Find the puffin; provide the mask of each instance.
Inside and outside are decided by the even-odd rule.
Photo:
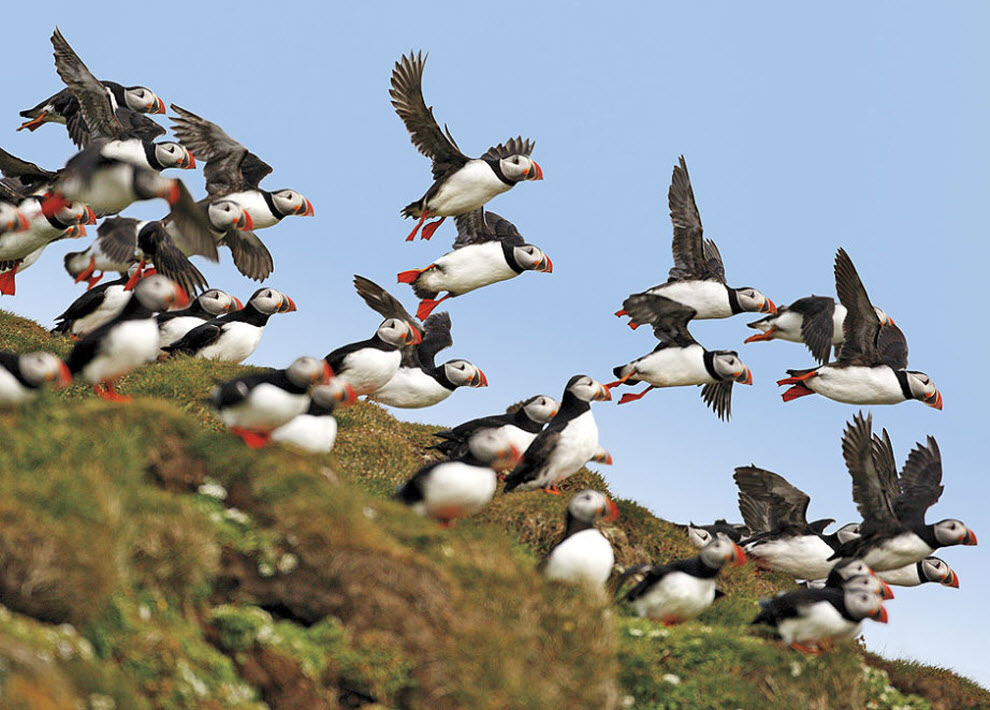
[[[696,618],[712,604],[718,594],[716,587],[716,578],[725,565],[742,565],[747,557],[742,548],[726,536],[720,534],[702,548],[697,556],[663,565],[644,565],[625,572],[624,577],[633,572],[643,574],[642,580],[626,594],[624,599],[631,603],[639,616],[662,622],[666,626],[672,626]]]
[[[130,278],[136,271],[138,265],[132,264],[127,272],[121,274],[120,278],[106,282],[84,293],[70,304],[62,313],[55,317],[55,327],[50,331],[54,334],[61,334],[76,338],[85,336],[117,317],[131,298],[132,290],[127,288]],[[146,271],[144,276],[152,275],[150,271]]]
[[[541,561],[538,568],[546,579],[599,589],[603,589],[611,574],[614,562],[614,554],[611,543],[595,526],[596,521],[612,522],[618,519],[619,512],[615,503],[600,491],[588,489],[574,495],[569,502],[566,511],[564,533],[560,540],[552,547]]]
[[[847,251],[840,247],[835,258],[835,277],[838,296],[847,313],[843,322],[844,342],[836,361],[812,369],[788,370],[790,377],[779,380],[777,385],[792,385],[781,396],[785,402],[816,393],[836,401],[860,405],[893,404],[916,399],[937,410],[942,410],[942,397],[929,376],[922,372],[907,370],[908,350],[906,339],[898,327],[890,324],[882,325]]]
[[[20,200],[9,201],[2,186],[0,186],[0,238],[5,234],[25,231],[30,228],[30,223],[24,213],[19,210],[15,203]]]
[[[331,378],[328,384],[314,386],[310,392],[310,404],[307,410],[271,432],[271,440],[276,442],[293,446],[309,453],[322,454],[330,453],[335,445],[338,426],[333,414],[337,407],[352,405],[356,399],[352,388],[337,378]]]
[[[395,499],[409,506],[420,515],[437,520],[442,527],[447,527],[455,519],[475,514],[491,501],[497,486],[496,473],[490,465],[476,458],[469,452],[458,459],[437,461],[420,468],[410,479],[400,486],[394,495]],[[500,465],[518,458],[519,452],[512,447],[504,447],[492,437],[484,445],[496,451],[494,458]]]
[[[812,580],[827,577],[834,563],[829,561],[839,546],[831,544],[822,531],[834,520],[826,519],[808,523],[806,516],[810,497],[778,474],[751,465],[735,468],[734,479],[739,489],[739,508],[744,520],[752,535],[740,543],[749,556],[755,560],[758,566],[782,572],[795,578]]]
[[[209,289],[196,297],[186,309],[160,313],[155,317],[159,328],[159,345],[160,349],[172,344],[195,327],[231,311],[236,311],[243,308],[241,302],[236,298],[219,289]]]
[[[472,441],[481,436],[490,432],[506,445],[514,445],[519,451],[524,452],[547,423],[558,411],[559,403],[554,399],[545,395],[537,395],[509,406],[504,413],[470,420],[451,429],[435,432],[433,436],[442,440],[428,448],[436,449],[449,458],[456,458],[464,455],[472,446]]]
[[[79,340],[66,358],[66,365],[75,378],[79,376],[93,384],[94,392],[103,399],[119,402],[129,401],[130,397],[117,394],[114,388],[114,381],[145,363],[154,360],[158,350],[158,328],[153,316],[155,312],[166,310],[172,306],[183,307],[188,303],[188,297],[178,285],[163,276],[155,274],[141,279],[121,312],[112,320],[89,333]]]
[[[59,389],[70,385],[73,377],[64,362],[51,353],[42,351],[30,352],[21,354],[6,350],[0,350],[0,407],[9,407],[21,404],[35,397],[44,385],[51,383]]]
[[[820,589],[801,589],[784,592],[772,598],[760,600],[761,612],[751,623],[756,626],[762,624],[772,627],[785,643],[793,649],[817,655],[821,653],[836,639],[855,637],[860,633],[862,619],[869,618],[884,624],[888,619],[881,597],[871,592],[828,587]]]
[[[727,285],[722,257],[714,241],[703,239],[703,230],[684,157],[680,156],[678,165],[674,167],[668,198],[671,219],[673,224],[673,241],[672,246],[674,265],[669,272],[667,281],[644,292],[663,296],[695,310],[694,319],[720,319],[744,312],[776,313],[776,307],[770,299],[756,289],[748,287],[734,288]],[[625,306],[615,314],[620,317],[628,314]],[[632,322],[629,326],[636,328],[639,324]]]
[[[273,430],[288,423],[299,415],[305,413],[310,405],[309,391],[316,385],[328,383],[334,375],[326,363],[316,358],[306,356],[295,359],[286,369],[270,369],[264,372],[248,374],[218,385],[209,397],[210,404],[230,431],[242,439],[249,448],[261,448],[271,440]]]
[[[479,209],[494,197],[509,190],[521,181],[543,179],[543,170],[530,157],[536,142],[518,137],[490,148],[479,158],[471,159],[462,153],[446,126],[441,130],[434,117],[431,107],[426,106],[422,91],[422,78],[426,58],[421,53],[402,56],[393,69],[390,90],[391,102],[410,134],[412,143],[432,164],[433,183],[422,197],[403,208],[402,215],[407,218],[415,218],[419,220],[406,240],[411,242],[422,225],[422,239],[428,240],[446,217],[462,215]],[[429,217],[440,217],[437,221],[423,226]]]
[[[847,426],[842,441],[843,455],[852,480],[853,498],[863,518],[860,537],[844,544],[833,554],[837,557],[858,557],[877,572],[901,568],[922,561],[937,549],[954,545],[977,545],[976,535],[957,519],[946,519],[934,524],[925,524],[926,511],[938,501],[943,491],[941,455],[936,440],[929,435],[925,444],[919,443],[913,448],[899,475],[894,458],[892,444],[885,428],[880,436],[872,435],[872,415],[863,416],[860,411]]]
[[[884,600],[894,599],[894,594],[888,583],[881,578],[867,565],[860,560],[853,558],[848,558],[836,562],[826,578],[817,580],[806,580],[798,586],[806,588],[840,588],[846,590],[866,591],[878,595]]]
[[[954,588],[959,588],[959,580],[958,576],[945,561],[937,557],[928,557],[916,563],[899,568],[878,572],[877,576],[886,583],[898,586],[912,587],[928,583],[935,583]]]
[[[607,387],[587,375],[575,375],[567,382],[558,412],[525,450],[522,459],[507,476],[504,492],[525,491],[541,488],[548,493],[559,495],[558,483],[575,473],[601,450],[598,438],[598,430],[590,405],[591,401],[607,401],[612,398]]]
[[[646,381],[649,386],[637,394],[624,394],[618,404],[638,400],[655,388],[695,385],[701,386],[701,397],[721,420],[726,421],[731,417],[731,399],[733,382],[752,385],[752,374],[739,358],[737,352],[725,350],[709,351],[699,344],[688,331],[687,323],[697,315],[694,309],[660,295],[652,294],[637,294],[626,299],[623,306],[635,323],[650,323],[660,344],[650,353],[627,364],[614,367],[613,372],[618,380],[608,384],[609,388]]]
[[[324,357],[337,377],[341,378],[354,389],[356,395],[370,395],[383,386],[397,373],[402,360],[402,348],[422,343],[422,336],[418,328],[404,319],[390,317],[383,321],[371,338],[342,346],[329,353]]]
[[[553,268],[551,260],[539,247],[526,243],[513,224],[495,213],[478,209],[455,218],[458,234],[453,245],[454,249],[424,268],[404,271],[397,275],[398,282],[410,284],[416,296],[421,299],[416,315],[424,320],[440,302],[486,286],[513,278],[526,270],[552,274]],[[442,298],[436,298],[443,291],[447,292]]]
[[[70,119],[79,112],[79,103],[72,91],[66,87],[55,94],[39,102],[36,106],[18,112],[21,117],[29,119],[15,130],[19,131],[25,129],[33,132],[46,123],[57,123],[66,125]],[[116,105],[138,113],[151,114],[164,114],[166,111],[164,102],[152,91],[146,87],[138,85],[125,87],[115,82],[101,81],[101,83],[112,96]]]
[[[696,525],[692,522],[686,525],[675,524],[675,526],[686,531],[690,544],[697,549],[701,549],[714,540],[717,535],[721,533],[737,544],[745,537],[750,534],[745,524],[733,524],[724,519],[716,519],[712,525]]]
[[[745,339],[744,343],[781,340],[805,344],[815,359],[822,365],[828,363],[833,347],[837,350],[844,340],[843,324],[848,310],[832,298],[812,295],[798,300],[786,306],[779,307],[777,313],[749,323],[748,327],[762,331]],[[873,307],[882,326],[896,325],[891,317],[881,309]]]
[[[276,313],[294,312],[297,306],[290,297],[272,288],[265,287],[256,290],[242,309],[224,314],[193,328],[176,341],[162,348],[167,354],[180,353],[197,357],[239,363],[251,355],[259,345],[264,329],[270,317]]]

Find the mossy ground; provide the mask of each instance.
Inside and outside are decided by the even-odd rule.
[[[121,407],[95,399],[82,384],[60,393],[46,392],[28,406],[0,414],[5,443],[0,455],[0,702],[3,708],[236,708],[285,707],[564,708],[797,708],[987,707],[990,693],[946,671],[876,658],[850,642],[821,658],[802,657],[747,627],[759,599],[787,585],[780,576],[756,574],[750,566],[727,572],[720,585],[729,594],[696,622],[666,630],[599,595],[543,582],[534,570],[536,561],[560,533],[566,499],[535,493],[500,496],[481,515],[444,530],[387,499],[394,487],[425,461],[432,427],[402,423],[375,405],[359,404],[341,414],[338,445],[332,456],[316,457],[277,447],[252,452],[222,430],[202,402],[216,380],[233,376],[244,368],[182,358],[142,368],[119,384],[135,401]],[[606,529],[622,565],[692,554],[682,532],[632,501],[619,500],[620,520]],[[31,323],[0,311],[0,348],[67,351],[69,344]],[[607,487],[596,473],[584,472],[565,483],[565,491]]]

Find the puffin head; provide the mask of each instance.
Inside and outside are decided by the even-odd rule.
[[[552,273],[553,266],[551,261],[540,248],[530,244],[513,247],[513,259],[520,268],[524,270],[533,270],[539,272]]]
[[[593,523],[600,519],[611,521],[618,519],[619,512],[615,503],[602,493],[591,489],[586,489],[574,495],[568,504],[567,510],[569,515],[580,521],[587,523]]]
[[[165,104],[161,99],[148,88],[140,86],[125,87],[124,94],[124,99],[126,106],[132,110],[142,113],[162,114],[166,114]]]
[[[233,229],[243,231],[254,229],[253,221],[249,214],[242,209],[238,204],[230,200],[218,200],[209,204],[207,211],[211,224],[219,230]]]
[[[224,291],[217,289],[210,289],[199,295],[196,300],[202,309],[211,315],[217,316],[235,310],[235,299]]]
[[[587,402],[596,401],[606,401],[611,400],[611,395],[608,388],[601,383],[587,375],[575,375],[568,382],[565,388],[565,394],[569,393],[581,401]]]
[[[883,599],[876,594],[857,590],[846,590],[844,596],[844,604],[849,615],[855,619],[871,618],[881,623],[887,623],[887,614],[883,606]]]
[[[180,308],[185,306],[190,302],[188,296],[183,288],[168,278],[159,274],[154,274],[140,279],[134,289],[134,296],[147,309],[156,312],[166,311],[173,307]]]
[[[777,314],[777,308],[773,302],[767,297],[756,289],[749,287],[733,289],[737,301],[742,312],[757,312],[773,314]]]
[[[292,215],[305,216],[314,216],[314,210],[311,202],[298,192],[291,189],[282,189],[271,193],[272,198],[277,210],[284,216]]]
[[[736,566],[744,564],[746,557],[742,548],[723,533],[717,533],[712,541],[703,547],[699,555],[703,564],[712,569],[719,569],[728,564]]]
[[[484,387],[488,385],[487,378],[481,370],[471,363],[465,360],[459,359],[455,359],[447,362],[442,366],[446,377],[450,383],[457,387],[467,386],[472,387]]]
[[[37,351],[19,355],[18,364],[21,376],[28,382],[36,386],[40,386],[46,383],[53,383],[58,389],[67,386],[72,383],[72,377],[65,363],[51,352]]]
[[[942,397],[930,377],[926,373],[915,371],[905,371],[907,378],[909,389],[914,399],[921,401],[927,405],[936,409],[942,410]]]
[[[155,144],[155,156],[158,162],[166,169],[170,168],[189,169],[195,168],[196,164],[195,160],[191,152],[179,143],[170,141],[164,141]]]
[[[714,351],[713,356],[712,366],[722,381],[735,381],[742,384],[751,385],[753,381],[751,372],[741,361],[735,351]]]
[[[514,183],[526,180],[543,180],[543,172],[539,165],[528,156],[521,154],[514,154],[499,160],[499,168],[506,179]]]
[[[939,545],[945,547],[955,545],[977,545],[977,540],[976,535],[960,521],[955,519],[945,519],[933,525],[934,535]]]
[[[553,398],[543,395],[537,395],[527,400],[520,406],[528,418],[534,422],[540,424],[548,422],[557,412],[559,408],[559,403]]]

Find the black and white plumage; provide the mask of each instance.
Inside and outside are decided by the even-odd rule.
[[[117,317],[131,298],[132,290],[127,288],[130,276],[136,271],[137,265],[133,264],[130,268],[130,272],[122,275],[118,279],[106,282],[86,291],[69,305],[66,309],[54,319],[56,324],[51,332],[70,336],[83,337]]]
[[[877,572],[877,577],[889,584],[910,587],[928,583],[935,583],[954,588],[959,588],[959,577],[944,560],[936,557],[927,557],[919,562],[894,569]]]
[[[441,130],[433,115],[432,108],[426,106],[422,91],[422,78],[426,58],[421,53],[402,56],[392,71],[390,94],[393,106],[409,132],[414,146],[432,162],[433,183],[422,198],[406,206],[402,211],[404,217],[418,218],[418,223],[406,240],[414,239],[416,232],[428,217],[436,216],[442,219],[423,227],[422,237],[428,240],[447,216],[457,216],[479,209],[495,196],[507,191],[523,180],[543,180],[542,168],[530,158],[535,142],[518,137],[488,149],[480,158],[471,159],[462,153],[446,126]]]
[[[194,299],[187,308],[160,313],[156,317],[159,329],[159,347],[164,348],[178,340],[194,328],[231,311],[241,310],[243,306],[238,299],[218,289],[209,289]]]
[[[328,383],[333,375],[326,363],[314,357],[299,357],[284,369],[274,369],[242,376],[216,386],[210,397],[210,404],[231,432],[241,437],[250,448],[258,448],[265,445],[271,438],[271,431],[289,422],[295,417],[306,412],[310,404],[309,392],[315,385]]]
[[[895,404],[915,398],[936,409],[942,409],[942,396],[926,373],[907,370],[908,348],[904,335],[894,324],[883,325],[848,254],[839,247],[835,260],[836,287],[840,302],[848,311],[843,323],[844,341],[836,361],[812,369],[787,371],[790,376],[778,381],[778,385],[792,385],[782,396],[784,402],[804,396],[817,393],[836,401],[854,404]]]
[[[78,341],[66,359],[66,364],[73,375],[91,382],[97,395],[115,401],[126,401],[130,399],[116,394],[113,384],[116,379],[155,359],[158,351],[158,328],[153,314],[173,306],[182,307],[189,301],[182,288],[163,276],[153,275],[141,279],[121,312],[112,320],[89,333]]]
[[[734,542],[738,543],[750,534],[745,524],[733,524],[724,519],[718,519],[709,525],[697,525],[692,522],[686,525],[677,525],[677,527],[684,529],[687,533],[690,544],[697,549],[701,549],[714,540],[718,534],[724,535]]]
[[[699,344],[688,331],[687,324],[697,314],[694,309],[660,295],[647,293],[630,296],[624,303],[624,308],[635,323],[650,323],[660,343],[652,352],[627,364],[614,367],[613,372],[618,379],[608,387],[646,382],[649,387],[636,394],[626,394],[619,400],[619,404],[639,399],[654,388],[700,385],[702,398],[721,420],[728,420],[731,415],[732,383],[752,384],[752,374],[739,358],[737,352],[728,350],[710,351]]]
[[[68,386],[72,380],[71,374],[63,361],[51,353],[40,351],[20,354],[5,350],[0,350],[0,407],[7,407],[21,404],[33,398],[45,384],[51,383],[58,387]]]
[[[747,326],[762,331],[745,339],[745,343],[776,340],[783,340],[804,344],[821,365],[828,363],[833,347],[837,350],[844,340],[843,324],[848,310],[832,298],[812,295],[795,301],[789,305],[779,307],[777,313],[747,324]],[[895,325],[894,320],[882,310],[874,307],[882,326]]]
[[[608,388],[587,375],[575,375],[567,382],[558,412],[525,450],[522,459],[507,477],[504,492],[535,490],[541,488],[550,493],[560,494],[556,485],[577,471],[599,453],[598,429],[590,405],[591,401],[606,401],[612,399]]]
[[[859,633],[862,619],[869,618],[882,623],[887,623],[887,614],[880,597],[870,592],[827,587],[820,589],[800,589],[782,593],[772,598],[759,601],[762,611],[751,624],[764,624],[774,628],[786,644],[797,650],[820,654],[824,647],[837,639],[856,637]]]
[[[673,224],[673,241],[672,246],[674,265],[669,272],[667,281],[644,292],[665,297],[695,310],[694,319],[721,319],[743,312],[776,313],[776,308],[772,301],[759,291],[749,287],[735,288],[727,286],[724,267],[720,252],[713,241],[703,239],[703,230],[684,158],[680,156],[678,165],[674,167],[668,198],[671,219]],[[628,314],[625,307],[615,314],[620,316]],[[630,322],[631,327],[638,327],[637,322]]]
[[[837,561],[826,578],[817,580],[808,580],[799,585],[806,588],[838,588],[848,591],[864,591],[875,594],[885,601],[894,598],[894,594],[887,582],[882,579],[867,565],[861,560],[850,558]]]
[[[271,440],[279,443],[288,444],[311,453],[329,453],[335,444],[338,426],[333,414],[337,407],[351,405],[355,400],[355,394],[351,387],[334,376],[327,384],[313,387],[310,393],[310,404],[307,410],[271,432]]]
[[[162,349],[169,353],[180,353],[197,357],[233,362],[241,362],[252,354],[257,347],[269,318],[276,313],[292,312],[296,310],[295,304],[290,297],[274,289],[266,287],[256,290],[242,309],[215,318],[192,329],[176,341]]]
[[[596,521],[612,522],[618,518],[618,509],[614,502],[601,492],[589,489],[575,494],[567,506],[564,534],[540,562],[540,570],[547,579],[602,589],[611,574],[614,562],[614,554],[611,543],[595,526]]]
[[[65,88],[55,94],[39,102],[36,106],[18,112],[21,117],[29,119],[16,130],[26,129],[33,132],[45,123],[56,123],[67,125],[70,119],[79,112],[79,103],[74,93],[69,88]],[[131,86],[125,87],[115,82],[101,81],[101,83],[112,96],[116,106],[140,113],[155,114],[165,114],[165,103],[148,88],[143,86]]]
[[[872,435],[872,417],[858,413],[847,426],[843,436],[843,455],[853,483],[853,497],[862,516],[861,537],[841,546],[835,555],[860,558],[877,572],[900,568],[923,560],[940,547],[955,545],[977,545],[976,535],[959,520],[947,519],[934,524],[925,524],[926,511],[939,500],[943,490],[941,457],[937,442],[929,435],[926,444],[917,444],[898,475],[891,442],[886,429],[880,436]]]
[[[669,626],[691,620],[705,611],[717,597],[716,577],[726,564],[742,565],[747,557],[741,547],[724,535],[718,535],[694,557],[662,565],[645,565],[626,571],[624,576],[634,573],[643,575],[641,581],[625,595],[625,600],[631,602],[640,616],[659,621]]]
[[[416,296],[422,299],[416,315],[424,320],[440,302],[486,286],[513,278],[528,270],[552,274],[553,263],[540,248],[526,243],[512,223],[496,214],[479,208],[455,218],[458,234],[454,244],[454,249],[424,268],[405,271],[398,274],[397,282],[410,284]],[[442,298],[437,298],[441,292],[447,292]]]

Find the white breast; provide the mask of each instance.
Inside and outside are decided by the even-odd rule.
[[[891,368],[884,366],[870,368],[856,366],[843,368],[829,367],[820,368],[817,376],[804,381],[804,385],[813,391],[836,401],[853,404],[895,404],[905,401],[900,385],[894,372]]]
[[[693,619],[707,609],[714,602],[716,586],[714,578],[700,578],[678,571],[668,574],[651,587],[646,593],[633,601],[633,605],[639,615],[655,620],[674,623]]]
[[[573,584],[580,584],[596,587],[603,587],[611,572],[614,561],[614,553],[611,545],[601,533],[594,529],[586,529],[573,534],[552,550],[546,561],[543,572],[548,579],[564,581]]]
[[[519,486],[518,490],[525,491],[557,484],[576,472],[593,457],[599,448],[598,429],[590,409],[569,422],[561,432],[556,444],[534,480]]]
[[[776,329],[772,335],[773,339],[783,340],[791,342],[800,343],[804,342],[801,332],[801,327],[805,316],[793,311],[785,311],[777,316],[773,321],[773,325]]]
[[[128,373],[155,358],[158,348],[158,331],[156,322],[152,319],[142,319],[122,322],[111,328],[105,335],[93,360],[84,366],[81,373],[86,380],[92,383],[108,382]]]
[[[802,536],[772,540],[760,541],[746,546],[745,553],[761,561],[761,565],[787,574],[797,579],[817,579],[827,577],[835,561],[827,560],[835,551],[817,535],[802,535]]]
[[[0,236],[0,259],[4,260],[11,259],[22,259],[32,252],[45,246],[61,233],[51,228],[50,224],[45,221],[45,228],[35,229],[31,228],[18,232],[6,232]]]
[[[436,195],[432,197],[426,205],[430,215],[449,216],[464,214],[482,206],[495,196],[509,190],[513,186],[503,182],[497,177],[489,164],[478,158],[467,163],[446,180]]]
[[[419,514],[443,520],[448,520],[474,514],[483,508],[491,499],[495,492],[497,481],[494,471],[490,468],[482,466],[473,466],[456,461],[440,464],[431,470],[423,483],[423,500],[412,506]]]
[[[518,275],[506,262],[502,246],[495,241],[482,244],[471,245],[449,252],[434,262],[436,267],[427,271],[420,275],[417,284],[428,290],[437,292],[448,291],[457,296],[482,287],[513,278]]]
[[[65,183],[63,187],[66,196],[71,200],[85,203],[99,214],[116,214],[138,199],[133,190],[133,165],[122,163],[98,169],[87,183],[80,178],[73,178]]]
[[[100,150],[100,154],[105,157],[120,160],[140,166],[147,169],[153,169],[147,158],[142,141],[137,139],[129,140],[115,140],[107,142]]]
[[[35,389],[28,388],[23,385],[5,368],[0,367],[0,406],[11,406],[19,404],[32,398],[37,393]]]
[[[285,424],[308,409],[309,403],[308,394],[291,393],[270,383],[261,383],[252,388],[245,399],[234,405],[226,407],[220,412],[220,417],[227,427],[239,427],[260,431],[269,431]]]
[[[257,189],[225,195],[223,199],[233,201],[251,216],[255,230],[271,227],[281,220],[273,214],[263,195]]]
[[[912,563],[898,568],[876,572],[876,576],[886,582],[892,585],[909,587],[918,586],[922,584],[916,564]]]
[[[70,333],[81,337],[109,322],[119,315],[131,297],[133,291],[125,291],[122,283],[108,287],[104,292],[104,299],[98,308],[91,313],[74,321]]]
[[[392,406],[402,408],[419,408],[431,406],[445,400],[453,391],[441,385],[437,380],[418,368],[399,367],[394,376],[384,385],[370,395],[370,399]]]
[[[366,347],[348,354],[343,361],[343,366],[337,376],[352,387],[357,395],[368,395],[383,387],[397,372],[402,357],[398,350],[390,350],[386,351],[371,347]]]
[[[217,341],[199,351],[196,356],[203,358],[234,362],[241,362],[252,354],[259,344],[264,328],[239,321],[231,321],[223,324],[221,333]]]
[[[635,367],[637,379],[658,387],[671,387],[711,383],[715,381],[704,366],[704,349],[698,344],[683,348],[666,348],[649,354],[631,363]]]
[[[331,414],[316,416],[304,413],[297,416],[287,423],[279,427],[272,432],[272,439],[283,444],[290,444],[311,453],[329,453],[333,448],[337,433],[337,422]]]
[[[726,318],[731,317],[732,313],[726,286],[716,281],[685,281],[666,284],[650,289],[649,293],[664,296],[698,311],[693,320]]]
[[[159,328],[159,347],[163,348],[177,341],[192,329],[207,322],[200,318],[193,316],[183,316],[170,319],[161,324]]]
[[[799,616],[782,620],[776,628],[786,643],[811,644],[831,639],[855,636],[859,632],[861,624],[847,620],[831,603],[820,601],[801,608]]]
[[[914,533],[903,533],[883,542],[880,546],[871,550],[863,557],[863,561],[875,571],[882,571],[896,569],[907,565],[916,563],[931,555],[935,550]]]

